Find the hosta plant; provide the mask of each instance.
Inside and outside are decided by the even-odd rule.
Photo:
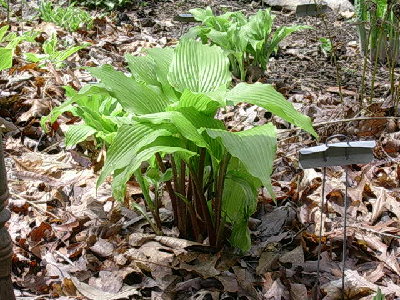
[[[205,10],[200,8],[189,10],[196,20],[201,22],[201,25],[191,28],[185,36],[187,38],[198,38],[204,43],[210,43],[220,46],[228,56],[231,64],[231,69],[236,76],[240,76],[241,80],[245,80],[246,74],[250,65],[266,70],[271,55],[277,51],[280,42],[292,33],[299,30],[312,28],[311,27],[298,25],[290,26],[282,26],[277,28],[273,31],[273,22],[275,17],[271,13],[271,9],[264,9],[260,10],[254,15],[247,17],[241,12],[228,12],[218,16],[214,14],[209,6]]]
[[[189,238],[200,242],[207,238],[211,246],[220,248],[227,236],[232,245],[244,251],[250,248],[250,237],[247,223],[250,216],[255,212],[259,187],[265,186],[273,195],[270,178],[276,147],[275,128],[271,123],[240,132],[229,132],[223,122],[215,118],[218,109],[241,102],[246,102],[260,106],[315,135],[309,118],[296,111],[292,105],[270,85],[241,83],[232,88],[227,53],[217,46],[209,46],[193,40],[182,40],[176,48],[149,49],[144,57],[126,56],[131,73],[130,77],[108,65],[90,69],[91,74],[98,79],[111,96],[117,100],[127,114],[107,151],[106,160],[98,180],[99,186],[109,175],[113,175],[112,185],[114,197],[119,200],[127,199],[127,182],[133,175],[141,186],[145,202],[145,208],[133,201],[135,207],[145,215],[157,233],[162,233],[159,211],[164,190],[171,202],[175,221],[182,237]],[[147,209],[153,217],[146,215]]]

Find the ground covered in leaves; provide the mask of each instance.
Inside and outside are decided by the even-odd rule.
[[[17,50],[23,52],[37,52],[44,39],[56,33],[60,40],[77,43],[90,42],[91,46],[78,52],[60,69],[29,64],[16,56],[13,68],[2,73],[0,79],[0,124],[5,130],[4,145],[9,178],[11,219],[8,226],[14,243],[13,276],[16,295],[24,299],[240,299],[310,299],[316,295],[317,248],[320,219],[323,217],[320,283],[323,299],[340,299],[344,204],[344,169],[328,168],[326,184],[326,206],[321,217],[319,207],[321,202],[322,170],[301,170],[298,163],[298,149],[317,144],[315,140],[257,107],[246,105],[228,108],[219,115],[231,130],[241,130],[271,121],[279,127],[279,146],[272,179],[277,197],[276,205],[264,190],[260,192],[258,211],[250,221],[253,245],[249,253],[241,254],[227,248],[215,254],[205,245],[180,239],[173,225],[171,209],[167,204],[160,212],[165,236],[155,236],[142,216],[129,208],[129,203],[115,203],[111,197],[110,182],[104,183],[96,192],[95,184],[104,153],[88,141],[71,150],[65,150],[62,129],[78,120],[67,114],[61,117],[51,134],[45,134],[40,127],[40,118],[65,99],[63,85],[79,88],[94,79],[81,67],[108,64],[124,69],[124,53],[140,55],[143,48],[173,46],[186,28],[173,20],[174,16],[191,8],[211,5],[218,10],[243,9],[249,14],[260,8],[260,4],[231,1],[196,1],[150,2],[146,6],[134,5],[124,12],[96,18],[93,29],[69,33],[51,24],[37,21],[17,22],[17,16],[12,18],[12,30],[18,32],[34,29],[42,31],[37,43]],[[383,67],[378,70],[373,100],[360,104],[359,97],[363,62],[358,45],[356,29],[348,14],[330,13],[324,17],[296,17],[293,12],[277,11],[277,24],[309,24],[316,30],[295,33],[287,39],[272,60],[267,73],[248,72],[248,82],[260,81],[274,84],[298,109],[312,118],[323,143],[328,136],[338,133],[345,134],[353,139],[376,140],[375,159],[369,166],[348,166],[349,197],[346,278],[346,299],[371,299],[379,286],[388,299],[400,299],[400,266],[399,262],[400,212],[399,121],[395,118],[373,118],[391,116],[397,111],[388,92],[390,88],[387,71]],[[333,39],[338,65],[320,47],[320,36]],[[141,201],[141,191],[134,182],[129,182],[129,191],[136,201]],[[371,85],[371,71],[368,65],[367,86]],[[340,97],[337,75],[339,74],[342,93]]]

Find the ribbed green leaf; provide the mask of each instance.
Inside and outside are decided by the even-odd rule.
[[[97,182],[98,187],[105,179],[109,175],[116,170],[124,168],[129,164],[131,160],[142,148],[151,143],[157,138],[161,136],[170,136],[171,132],[165,129],[149,124],[142,124],[134,121],[132,125],[125,125],[120,127],[112,145],[110,147],[107,152],[107,157],[104,165]]]
[[[276,150],[276,143],[275,128],[271,123],[240,132],[231,132],[214,129],[207,129],[208,135],[212,138],[219,138],[226,149],[232,156],[238,158],[251,175],[259,179],[272,195],[273,195],[270,177]]]
[[[178,109],[179,112],[184,115],[186,119],[187,119],[193,124],[195,128],[199,129],[206,128],[221,129],[225,129],[225,127],[224,123],[220,120],[214,118],[214,116],[204,114],[204,113],[200,112],[188,107],[184,107]]]
[[[174,53],[174,49],[168,47],[166,48],[153,48],[146,50],[149,56],[150,57],[154,60],[155,66],[155,70],[157,77],[158,81],[164,86],[169,84],[167,77]]]
[[[167,153],[165,154],[179,153],[180,157],[185,160],[188,161],[190,157],[197,155],[197,153],[184,149],[184,145],[180,139],[171,137],[160,137],[153,142],[140,152],[133,156],[133,157],[127,166],[120,172],[114,177],[112,185],[113,195],[116,200],[123,200],[125,195],[126,183],[136,170],[140,167],[142,162],[147,161],[157,153]]]
[[[255,212],[257,204],[258,186],[254,185],[251,175],[246,172],[240,171],[232,170],[227,173],[225,181],[222,206],[223,215],[226,221],[232,224],[232,232],[230,240],[231,244],[243,251],[247,251],[251,245],[250,233],[248,227],[248,218]]]
[[[12,67],[12,61],[13,53],[13,49],[4,48],[0,48],[0,71],[7,69]]]
[[[147,121],[153,124],[173,124],[184,138],[194,142],[197,146],[202,147],[206,147],[206,143],[201,135],[197,130],[197,129],[181,112],[177,111],[171,111],[167,112],[163,112],[151,114],[143,115],[137,118],[140,122]]]
[[[246,102],[265,108],[274,114],[291,123],[300,127],[315,136],[318,136],[314,129],[313,130],[311,119],[297,111],[290,102],[285,99],[282,94],[281,94],[274,89],[272,85],[257,83],[254,84],[240,83],[231,90],[227,95],[227,100],[232,102],[234,104],[241,102]]]
[[[182,94],[178,102],[174,103],[167,109],[174,110],[178,110],[181,108],[192,108],[198,112],[202,112],[210,116],[214,116],[217,110],[221,105],[219,102],[212,99],[206,95],[198,93],[194,93],[186,89]]]
[[[150,85],[159,86],[160,84],[157,79],[156,66],[154,61],[151,57],[147,56],[134,56],[130,54],[126,54],[125,59],[128,63],[129,68],[133,76],[136,80],[141,81],[145,83]]]
[[[240,222],[236,222],[232,224],[232,232],[229,240],[232,246],[233,246],[245,252],[249,250],[251,246],[251,241],[250,232],[248,226],[248,220],[244,221],[243,220]]]
[[[77,125],[70,126],[65,134],[66,140],[66,146],[69,147],[73,146],[83,141],[88,137],[95,134],[97,130],[93,128],[84,124],[79,124]]]
[[[254,15],[249,18],[249,22],[245,25],[244,29],[246,33],[249,38],[255,41],[263,41],[268,37],[272,30],[272,26],[275,16],[272,15],[270,9],[266,9],[264,10],[260,10]],[[258,49],[253,49],[256,50]]]
[[[105,65],[97,68],[90,68],[89,70],[92,75],[101,80],[105,87],[109,90],[111,95],[117,99],[124,108],[126,110],[135,114],[145,114],[163,111],[169,103],[168,99],[160,93],[157,93],[144,84],[138,82],[132,78],[127,77],[122,73],[115,70],[109,65]]]
[[[177,101],[178,97],[176,92],[169,82],[167,77],[174,53],[174,49],[169,47],[164,48],[155,48],[147,49],[148,57],[153,59],[155,66],[155,71],[158,82],[161,84],[162,91],[165,96],[171,103]]]
[[[45,60],[48,56],[45,54],[27,53],[22,54],[24,55],[25,60],[28,60],[26,61],[36,63],[42,60]]]
[[[200,92],[202,93],[214,91],[222,87],[226,88],[231,79],[231,75],[229,71],[229,61],[222,49],[216,46],[212,46],[204,45],[199,42],[192,40],[182,40],[176,49],[169,71],[168,77],[169,81],[178,91],[182,92],[187,89],[193,92]]]

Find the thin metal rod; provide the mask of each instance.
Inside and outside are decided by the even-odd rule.
[[[344,220],[343,239],[342,260],[342,299],[344,300],[345,298],[345,266],[347,250],[347,218],[348,198],[348,169],[349,168],[345,167],[345,189],[344,210]]]
[[[321,196],[320,217],[319,238],[318,250],[317,259],[317,277],[316,286],[317,284],[316,291],[316,298],[318,299],[320,292],[320,263],[321,257],[320,259],[321,254],[322,244],[322,237],[323,219],[323,215],[325,199],[325,194],[326,174],[326,167],[323,167],[322,187]]]

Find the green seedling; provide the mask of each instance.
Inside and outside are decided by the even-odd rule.
[[[8,9],[8,5],[6,0],[0,0],[0,6],[6,9]]]
[[[330,55],[332,52],[333,48],[331,40],[328,38],[321,38],[319,39],[320,43],[320,46],[321,50],[324,54],[326,56]]]
[[[373,298],[373,300],[385,300],[385,295],[383,295],[379,287],[376,294]]]
[[[35,37],[39,34],[35,32],[27,32],[20,35],[12,32],[8,33],[9,25],[5,25],[0,28],[0,66],[0,71],[11,68],[12,66],[13,59],[15,52],[15,48],[22,42],[35,42]],[[3,47],[1,45],[5,44]]]
[[[42,48],[44,54],[28,53],[24,54],[26,60],[31,62],[38,63],[42,67],[46,66],[49,62],[53,64],[57,68],[63,67],[63,62],[67,59],[72,55],[78,51],[89,46],[91,44],[87,43],[83,44],[84,45],[73,46],[64,50],[57,50],[58,46],[58,41],[57,36],[53,33],[52,37],[44,42]]]

